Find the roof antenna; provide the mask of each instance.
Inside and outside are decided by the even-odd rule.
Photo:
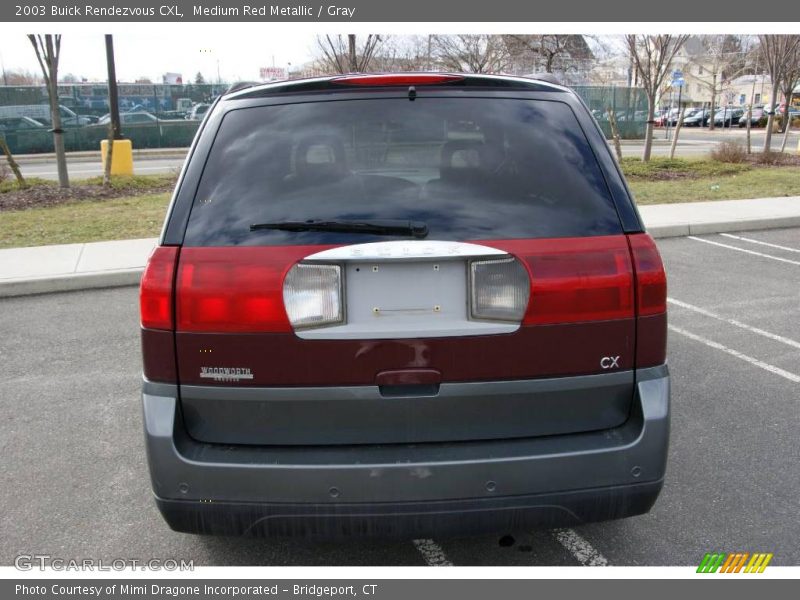
[[[417,94],[415,86],[409,86],[408,93],[408,97],[410,101],[414,101],[416,98]]]

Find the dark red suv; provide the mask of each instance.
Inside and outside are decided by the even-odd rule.
[[[578,96],[566,87],[531,79],[479,75],[408,74],[352,75],[244,87],[225,94],[209,109],[179,179],[162,234],[141,281],[144,425],[152,483],[160,510],[171,527],[183,532],[321,535],[423,535],[507,531],[623,517],[648,512],[662,487],[667,455],[669,422],[669,378],[666,363],[666,281],[661,260],[598,126]]]

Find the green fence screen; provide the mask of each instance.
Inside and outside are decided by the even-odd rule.
[[[134,149],[188,147],[201,121],[186,118],[194,104],[211,102],[227,88],[227,84],[194,84],[178,85],[144,84],[119,84],[120,111],[124,113],[147,113],[148,122],[126,124],[123,117],[123,136],[132,141]],[[44,86],[0,86],[0,133],[6,140],[14,154],[53,153],[53,139],[50,129],[47,93]],[[67,151],[97,151],[101,140],[107,138],[108,126],[95,122],[108,112],[108,95],[106,83],[59,85],[59,96]],[[621,136],[628,139],[643,138],[647,108],[646,97],[641,89],[609,86],[578,86],[573,88],[584,100],[598,121],[606,137],[610,136],[607,108],[615,113]]]

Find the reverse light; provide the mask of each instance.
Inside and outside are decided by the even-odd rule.
[[[514,257],[499,259],[477,260],[470,262],[470,318],[481,320],[494,320],[520,322],[525,314],[530,294],[530,282],[526,268]]]
[[[285,279],[283,289],[283,300],[289,320],[294,328],[304,328],[325,326],[343,322],[344,316],[342,297],[342,275],[340,266],[323,264],[319,265],[299,263],[291,268]]]

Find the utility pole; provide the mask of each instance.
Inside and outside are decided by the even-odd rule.
[[[108,139],[104,141],[106,145],[105,150],[103,176],[103,184],[108,187],[111,183],[112,166],[114,146],[117,140],[121,139],[121,129],[119,113],[117,84],[116,77],[112,35],[106,34],[105,38],[107,65],[109,107],[110,121],[108,135]]]
[[[115,64],[113,44],[113,39],[112,35],[106,34],[105,40],[107,60],[108,80],[109,104],[111,123],[113,135],[113,139],[117,140],[122,138],[120,121],[118,97],[118,89],[115,68]]]
[[[348,44],[349,68],[349,72],[358,72],[356,45],[356,38],[355,34],[348,34]]]

